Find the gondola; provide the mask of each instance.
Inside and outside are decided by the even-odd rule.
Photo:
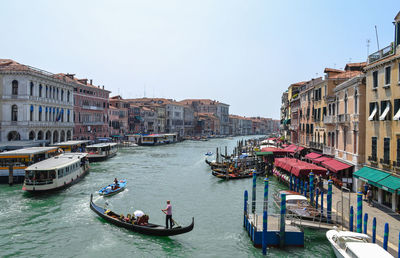
[[[211,165],[211,168],[225,168],[229,167],[229,163],[218,163],[214,161],[208,161],[206,158],[205,161],[210,167]]]
[[[119,215],[115,213],[111,212],[106,213],[107,209],[102,208],[93,203],[93,195],[91,195],[90,200],[90,208],[99,216],[109,222],[117,226],[125,228],[131,231],[136,232],[142,234],[156,236],[170,236],[177,235],[189,232],[194,229],[194,218],[192,218],[192,222],[189,226],[185,227],[175,227],[171,229],[167,229],[163,226],[155,224],[148,223],[147,225],[138,225],[125,222],[118,219]],[[112,215],[116,216],[118,218],[114,218]]]
[[[119,182],[117,187],[115,183],[109,185],[105,187],[104,187],[98,191],[100,195],[107,197],[107,196],[111,196],[123,191],[126,188],[127,180],[125,179],[117,181]]]

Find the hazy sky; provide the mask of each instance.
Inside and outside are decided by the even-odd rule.
[[[279,118],[281,94],[292,83],[323,75],[324,67],[343,68],[347,62],[365,61],[367,57],[367,39],[371,39],[369,53],[378,51],[374,25],[378,27],[379,45],[381,49],[391,43],[394,37],[393,19],[400,9],[400,1],[314,1],[220,0],[98,1],[44,1],[0,0],[0,19],[2,26],[0,42],[0,58],[7,58],[55,73],[74,73],[80,78],[93,79],[95,85],[103,85],[115,95],[119,94],[124,98],[147,97],[162,97],[180,100],[187,98],[211,98],[230,104],[230,113],[241,115]]]

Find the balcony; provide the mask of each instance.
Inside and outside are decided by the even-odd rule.
[[[98,122],[92,121],[94,122],[90,121],[85,121],[81,123],[84,125],[105,125],[107,124],[101,121],[96,121]]]
[[[323,143],[315,142],[310,141],[309,143],[309,147],[320,150],[323,150],[324,145]]]
[[[323,154],[332,155],[336,154],[335,153],[335,148],[333,147],[327,146],[323,146]]]
[[[350,115],[348,114],[342,114],[338,115],[338,117],[337,122],[340,123],[349,123],[350,121]]]
[[[330,116],[324,116],[323,122],[325,123],[323,124],[332,124],[336,123],[336,116],[332,116],[332,115]]]
[[[394,54],[394,50],[393,43],[390,44],[390,45],[368,56],[368,64],[370,64],[379,60],[386,57],[391,55]]]

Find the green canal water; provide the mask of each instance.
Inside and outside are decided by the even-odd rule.
[[[178,144],[153,147],[122,148],[116,157],[101,163],[92,163],[90,173],[80,182],[67,189],[47,195],[33,196],[22,191],[20,185],[11,186],[0,184],[0,257],[165,257],[262,257],[261,249],[255,248],[243,227],[243,192],[247,189],[251,199],[251,179],[224,182],[212,176],[204,155],[207,151],[215,152],[215,148],[227,146],[229,154],[240,138],[231,139],[215,139],[205,142],[186,141]],[[173,217],[181,226],[191,223],[191,216],[195,217],[195,229],[187,234],[170,237],[153,237],[141,235],[111,225],[99,218],[89,207],[90,194],[113,181],[114,177],[128,180],[127,190],[107,199],[109,209],[125,214],[141,209],[147,213],[153,223],[164,224],[165,217],[160,209],[165,208],[167,198],[171,201],[173,208]],[[283,250],[276,248],[268,248],[268,257],[335,257],[323,231],[305,230],[305,248],[290,248]],[[286,187],[271,178],[270,189],[270,197],[280,189]],[[257,178],[257,195],[261,198],[263,194],[263,179]],[[104,199],[95,194],[94,198],[97,204],[105,205]],[[279,212],[270,202],[269,213]]]

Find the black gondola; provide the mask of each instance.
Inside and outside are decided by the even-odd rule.
[[[160,225],[148,223],[147,225],[139,225],[125,222],[113,217],[107,214],[115,214],[117,218],[119,215],[112,212],[106,214],[107,210],[98,206],[94,204],[92,199],[94,195],[91,195],[90,200],[90,208],[98,215],[109,222],[117,226],[125,228],[131,231],[136,232],[141,234],[157,236],[170,236],[177,235],[189,232],[193,229],[194,225],[194,218],[192,218],[192,222],[189,226],[185,227],[175,227],[171,229],[167,229]]]

